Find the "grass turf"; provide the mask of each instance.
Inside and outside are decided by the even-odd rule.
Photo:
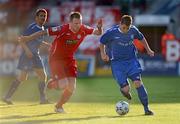
[[[139,101],[137,97],[136,91],[132,85],[132,90],[131,90],[133,97],[132,101],[130,103],[130,112],[126,115],[121,117],[116,114],[115,109],[115,103],[120,100],[126,100],[120,93],[116,83],[112,78],[82,78],[77,80],[77,89],[75,93],[69,102],[64,106],[67,113],[65,114],[56,114],[53,109],[55,101],[58,99],[60,92],[61,91],[47,90],[48,97],[53,104],[43,105],[39,105],[39,95],[37,85],[38,80],[36,78],[30,79],[22,84],[12,98],[14,105],[7,105],[0,101],[0,123],[5,124],[15,123],[22,124],[37,124],[35,123],[41,124],[48,123],[53,124],[60,123],[64,124],[68,123],[75,124],[96,124],[100,123],[105,124],[135,124],[133,123],[142,124],[167,124],[171,123],[174,124],[178,124],[180,120],[179,116],[180,114],[180,77],[144,77],[143,81],[147,89],[149,96],[150,106],[155,113],[155,116],[144,116],[143,108]],[[2,97],[6,91],[10,84],[11,78],[0,78],[0,97]]]

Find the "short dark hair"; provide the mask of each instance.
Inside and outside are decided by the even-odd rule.
[[[41,9],[37,9],[35,13],[35,16],[39,16],[40,12],[42,12],[46,14],[47,16],[47,12],[46,9],[45,9],[39,8]]]
[[[123,15],[121,19],[121,24],[126,24],[124,25],[130,26],[132,23],[132,16],[128,15]]]
[[[82,19],[82,17],[80,13],[81,12],[71,12],[69,18],[71,22],[74,18],[81,19]]]

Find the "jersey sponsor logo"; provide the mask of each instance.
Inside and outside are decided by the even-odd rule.
[[[77,38],[80,39],[81,37],[80,33],[79,35],[78,33]]]
[[[71,45],[71,44],[75,44],[79,41],[75,40],[66,40],[66,44]]]
[[[134,42],[130,41],[126,43],[120,42],[119,42],[116,44],[123,46],[129,46],[133,44],[133,43]]]
[[[68,36],[72,35],[70,33],[66,33],[67,37]]]
[[[134,35],[132,35],[130,36],[132,40],[134,39]]]
[[[120,39],[122,37],[113,37],[116,39]]]

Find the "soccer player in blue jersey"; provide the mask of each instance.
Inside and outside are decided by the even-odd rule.
[[[145,38],[141,32],[133,25],[132,24],[132,17],[128,15],[124,15],[121,19],[121,21],[119,25],[114,26],[108,30],[104,33],[100,40],[100,47],[101,57],[103,61],[110,61],[111,65],[112,73],[114,78],[117,82],[120,87],[121,92],[127,99],[131,100],[130,87],[129,83],[128,82],[128,78],[130,78],[134,84],[136,89],[137,89],[138,96],[144,108],[145,114],[146,115],[153,115],[153,112],[149,109],[148,104],[148,97],[147,92],[143,83],[141,79],[141,74],[142,70],[138,60],[137,57],[137,51],[135,45],[133,44],[133,40],[135,39],[139,39],[143,44],[147,52],[150,56],[154,56],[154,51],[151,50]]]
[[[40,104],[44,104],[49,103],[49,102],[46,97],[45,92],[46,85],[45,84],[47,77],[45,72],[43,68],[43,65],[40,58],[39,51],[40,45],[44,43],[44,44],[48,45],[48,43],[44,42],[44,38],[42,37],[40,37],[36,39],[27,43],[22,42],[18,42],[22,45],[23,50],[20,56],[18,66],[17,68],[21,71],[20,72],[16,78],[12,83],[8,91],[4,97],[3,96],[3,101],[8,104],[13,104],[11,100],[11,98],[14,93],[20,84],[21,82],[26,80],[28,76],[28,72],[31,70],[35,71],[38,76],[40,81],[38,85],[38,87],[40,94]],[[36,11],[35,18],[35,22],[29,25],[23,34],[24,36],[28,35],[32,35],[31,34],[41,30],[44,30],[44,26],[43,25],[45,24],[47,17],[47,11],[44,9],[39,9]],[[34,42],[35,41],[37,42]]]

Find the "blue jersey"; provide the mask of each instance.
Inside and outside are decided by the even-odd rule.
[[[39,48],[44,39],[44,36],[41,36],[32,41],[28,41],[26,44],[27,46],[33,54],[39,54]],[[35,23],[31,23],[33,24],[30,24],[24,32],[23,35],[26,36],[27,36],[39,31],[44,30],[44,27],[43,26],[41,27]]]
[[[28,58],[26,54],[25,53],[24,49],[22,53],[20,56],[19,61],[17,68],[21,70],[28,71],[33,69],[31,68],[43,68],[43,66],[40,55],[39,54],[39,48],[41,44],[44,39],[44,37],[42,36],[38,38],[36,38],[36,39],[32,41],[28,41],[26,44],[27,46],[33,54],[33,57],[32,58]],[[44,30],[44,27],[41,27],[36,24],[37,23],[32,23],[32,25],[31,23],[25,31],[24,31],[23,35],[25,36],[30,35],[38,31]]]
[[[123,34],[119,27],[119,25],[115,25],[117,26],[114,26],[108,30],[103,35],[100,40],[101,43],[106,45],[106,50],[107,54],[110,58],[110,60],[120,60],[118,61],[130,60],[136,58],[136,55],[137,51],[135,45],[133,44],[133,40],[136,39],[143,40],[144,36],[143,35],[134,25],[130,26],[130,28],[128,32]]]

